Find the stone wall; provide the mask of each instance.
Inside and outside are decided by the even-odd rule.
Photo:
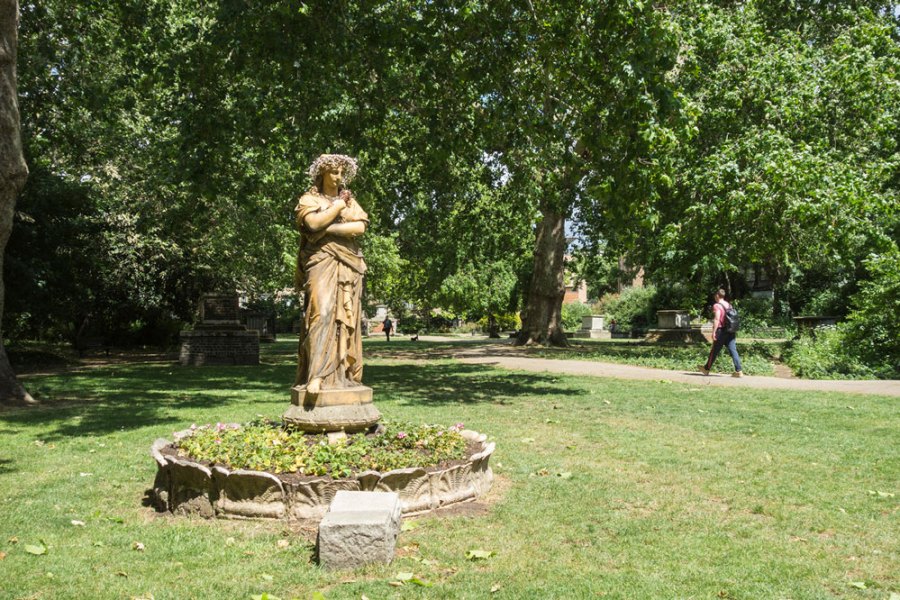
[[[259,333],[255,331],[229,331],[201,330],[182,331],[180,335],[181,342],[180,363],[185,366],[192,365],[196,366],[211,365],[259,365]]]

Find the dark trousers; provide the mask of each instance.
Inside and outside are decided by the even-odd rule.
[[[716,333],[715,338],[705,368],[707,370],[711,370],[723,346],[727,348],[734,364],[735,371],[742,371],[742,366],[740,358],[736,348],[736,334],[726,332],[723,328],[719,328]]]
[[[386,341],[390,342],[391,329],[384,329],[384,332],[386,336]]]

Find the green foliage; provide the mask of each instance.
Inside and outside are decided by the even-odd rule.
[[[241,426],[218,423],[214,425],[192,426],[193,434],[177,442],[180,455],[236,468],[272,471],[276,473],[297,473],[303,475],[329,475],[336,478],[348,477],[357,472],[368,470],[385,471],[416,466],[426,467],[464,458],[467,441],[459,434],[462,423],[447,428],[431,425],[414,425],[407,423],[385,423],[386,431],[382,435],[353,434],[338,443],[330,444],[325,435],[309,435],[297,430],[286,429],[279,424],[263,419]]]
[[[562,324],[565,331],[572,331],[580,329],[582,324],[582,317],[586,315],[590,315],[594,312],[591,305],[578,302],[563,304],[561,312]]]
[[[498,331],[517,331],[521,329],[522,325],[520,314],[516,313],[502,313],[494,315]],[[489,331],[489,316],[485,314],[477,323],[478,328],[483,332]],[[468,330],[465,326],[460,329],[464,332]]]
[[[775,284],[778,304],[786,302],[794,313],[805,310],[843,315],[863,273],[862,262],[868,254],[884,252],[897,235],[898,173],[897,141],[900,137],[900,49],[896,35],[899,17],[881,3],[854,3],[858,9],[844,10],[841,3],[792,2],[749,1],[736,6],[728,3],[690,3],[675,13],[683,34],[679,66],[672,74],[684,94],[691,125],[662,161],[671,163],[672,182],[651,207],[659,224],[637,234],[639,259],[655,277],[713,287],[751,263],[766,271]]]
[[[785,351],[785,361],[798,376],[813,379],[870,379],[879,376],[878,370],[862,362],[859,356],[852,348],[848,348],[848,340],[846,328],[842,326],[817,328],[814,335],[807,334],[791,343]]]
[[[860,291],[853,297],[853,309],[848,317],[848,341],[859,355],[874,365],[885,365],[894,371],[895,375],[900,373],[900,314],[900,252],[895,247],[891,252],[870,256],[865,263],[869,278],[860,283]]]
[[[788,362],[793,369],[805,377],[820,378],[900,378],[900,325],[897,318],[900,308],[900,253],[895,249],[882,255],[871,255],[865,262],[868,278],[860,283],[860,290],[853,298],[853,308],[846,321],[833,328],[817,328],[813,335],[807,335],[793,343],[786,356]]]
[[[741,334],[746,335],[751,331],[768,327],[773,324],[773,303],[771,299],[767,298],[763,298],[745,297],[732,302],[740,317],[741,326]]]
[[[610,321],[615,320],[618,331],[629,331],[635,329],[645,329],[656,320],[656,304],[657,290],[653,285],[643,287],[632,287],[626,288],[619,294],[612,295],[600,301]]]

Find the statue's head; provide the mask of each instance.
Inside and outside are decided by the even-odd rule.
[[[342,187],[348,185],[356,175],[358,167],[357,163],[355,159],[346,155],[338,154],[321,154],[310,166],[308,172],[309,176],[313,179],[316,188],[321,192],[323,179],[327,173],[339,173]]]

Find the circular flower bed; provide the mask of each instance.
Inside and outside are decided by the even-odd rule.
[[[278,423],[262,419],[244,425],[224,424],[197,426],[174,434],[175,443],[160,439],[153,444],[152,454],[159,466],[153,492],[157,508],[177,513],[238,518],[320,518],[338,490],[393,491],[400,495],[402,509],[405,514],[422,512],[457,502],[473,499],[490,489],[493,475],[487,463],[495,445],[486,441],[486,436],[463,428],[462,422],[450,427],[388,423],[376,433],[350,435],[331,444],[325,435],[312,435],[285,428]]]

